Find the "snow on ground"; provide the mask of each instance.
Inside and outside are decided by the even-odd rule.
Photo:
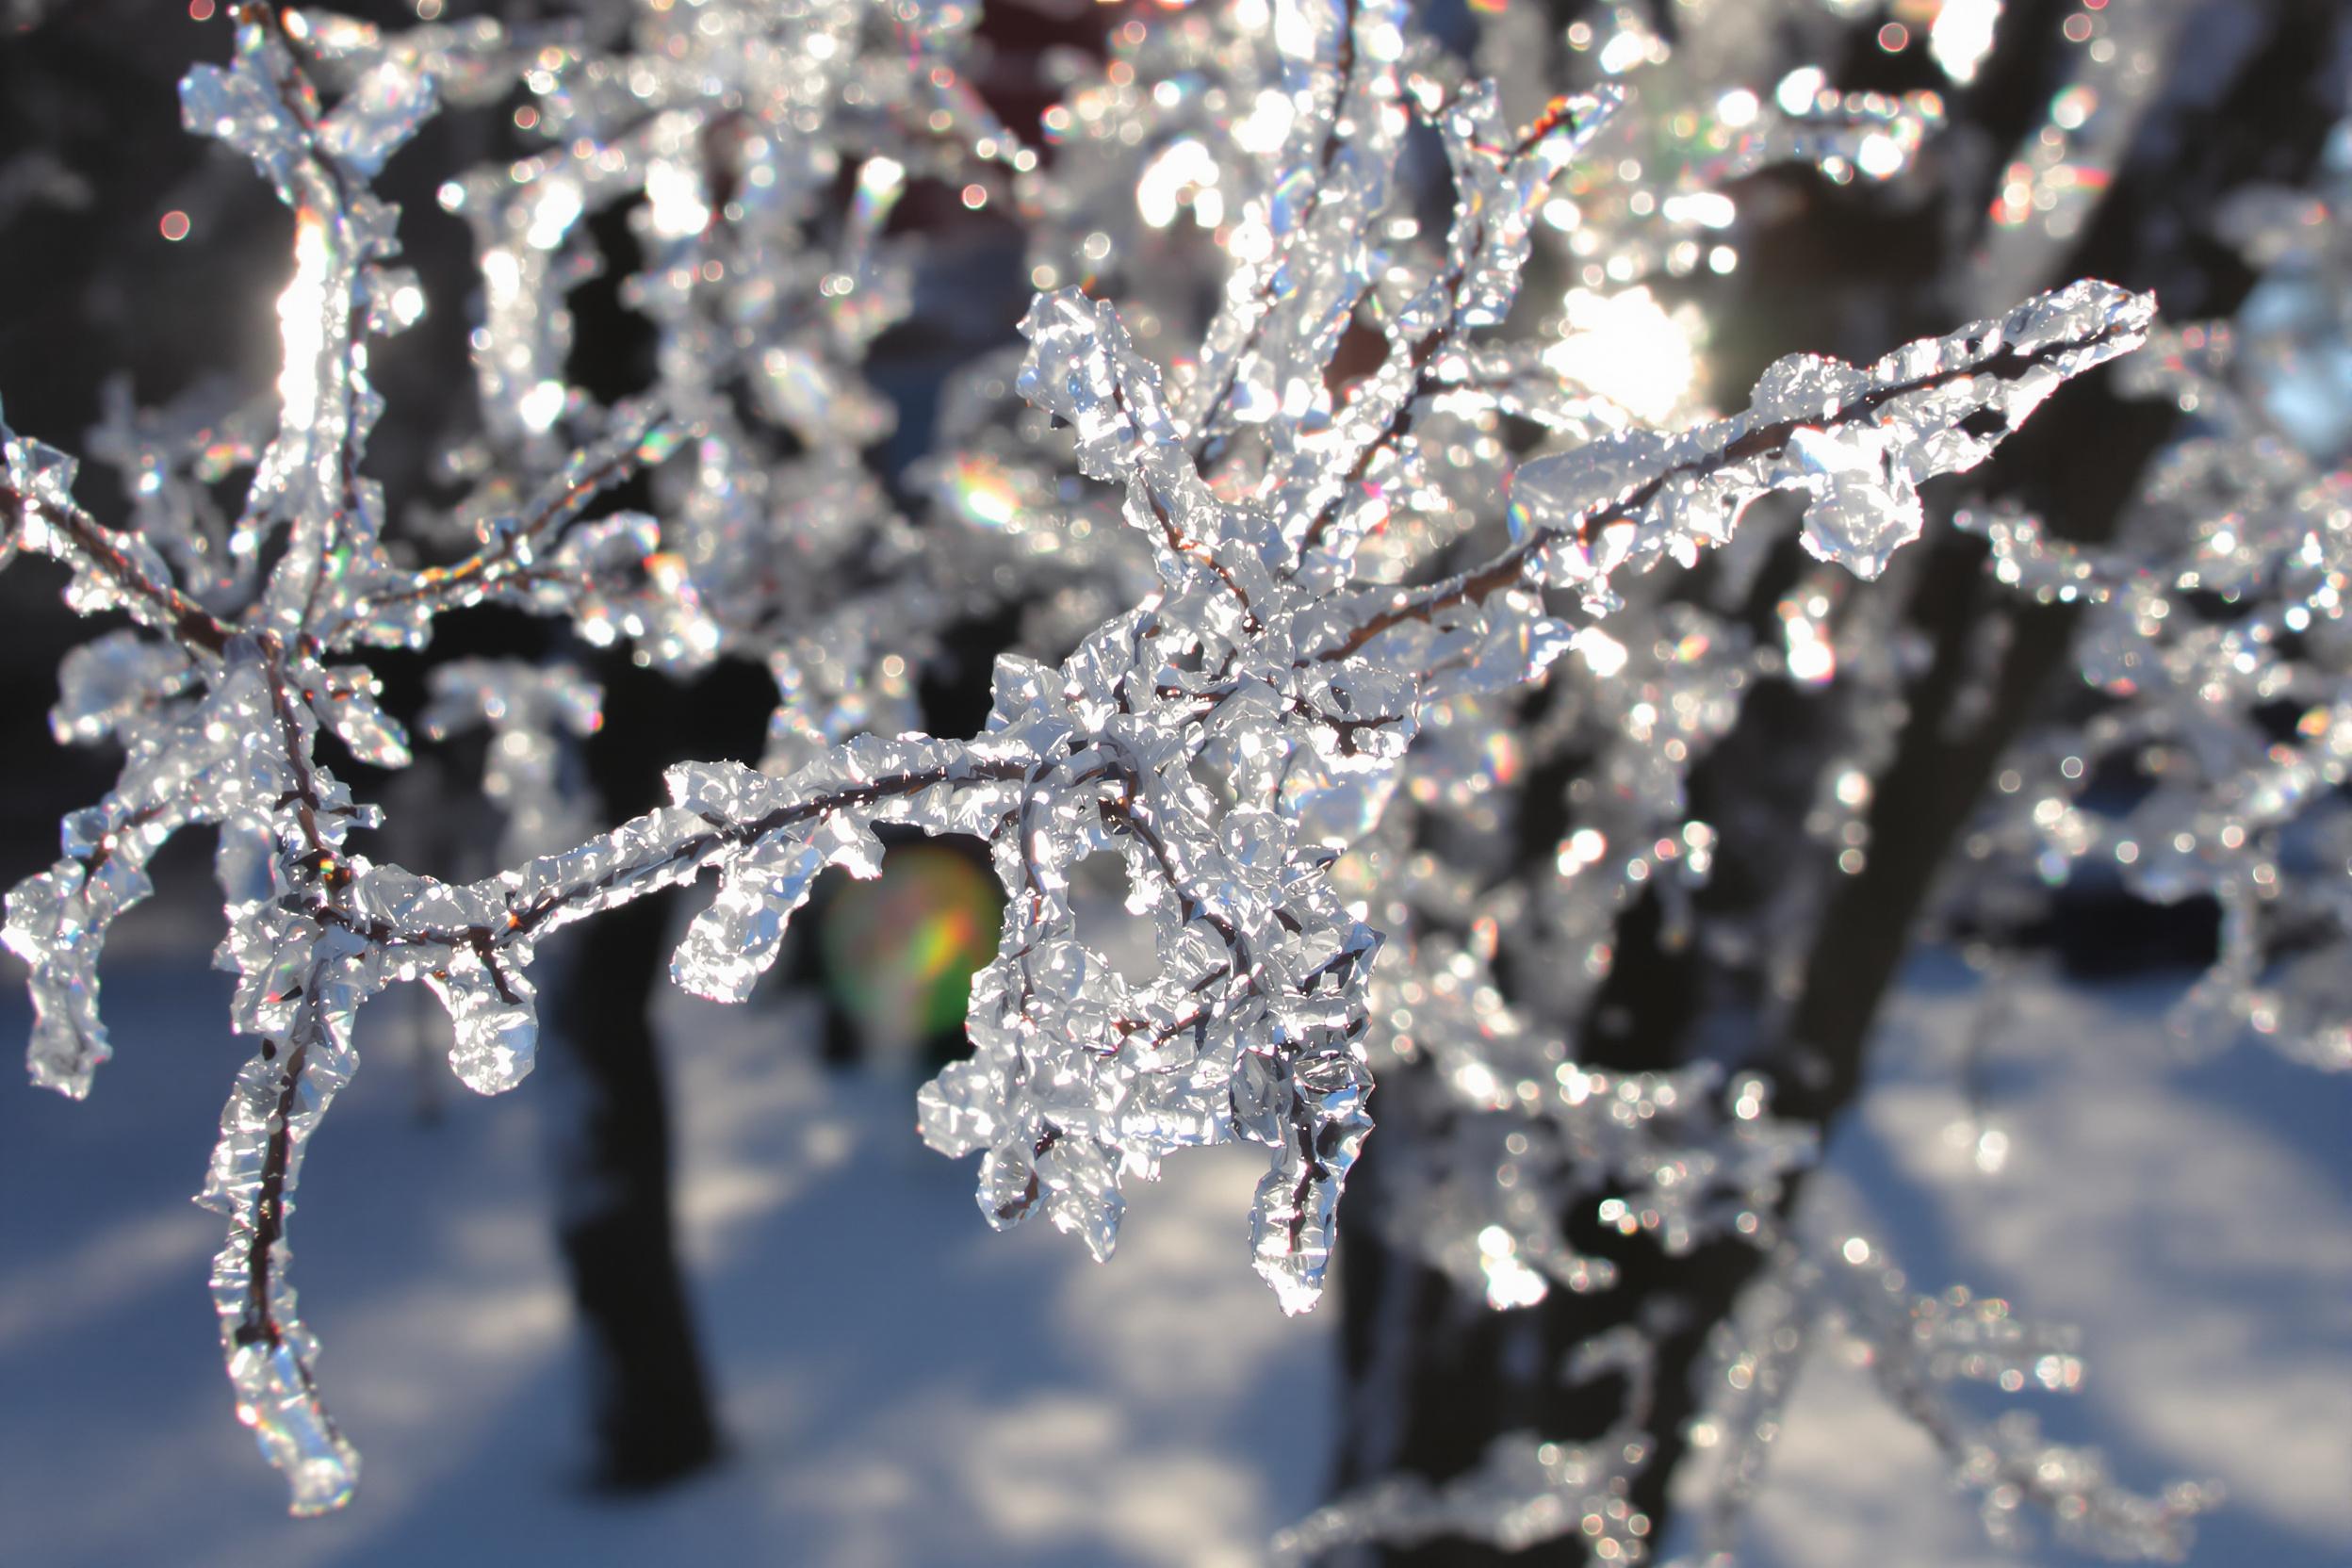
[[[540,1122],[561,1079],[490,1103],[432,1083],[438,1121],[417,1118],[422,1077],[390,1042],[376,1050],[314,1145],[291,1231],[306,1315],[326,1345],[320,1368],[338,1415],[366,1456],[360,1499],[338,1516],[299,1524],[283,1518],[284,1492],[232,1417],[204,1282],[219,1222],[189,1204],[240,1047],[224,1034],[225,982],[188,962],[149,959],[108,979],[117,1056],[86,1104],[15,1087],[1,1096],[0,1327],[0,1562],[29,1568],[118,1565],[726,1564],[1213,1568],[1253,1561],[1266,1534],[1316,1501],[1329,1449],[1333,1314],[1287,1321],[1247,1266],[1246,1216],[1257,1163],[1233,1149],[1171,1161],[1162,1184],[1134,1193],[1117,1261],[1098,1268],[1074,1242],[1039,1226],[995,1236],[973,1207],[971,1167],[924,1151],[913,1132],[911,1081],[827,1076],[793,1045],[789,1013],[666,1002],[689,1266],[733,1448],[720,1473],[645,1503],[587,1497],[579,1377],[549,1229]],[[27,1021],[20,992],[0,1004],[0,1037],[21,1039]]]
[[[2088,1373],[2082,1393],[2026,1399],[2052,1439],[2102,1446],[2119,1478],[2145,1493],[2176,1477],[2222,1481],[2227,1499],[2201,1521],[2193,1562],[2219,1568],[2344,1568],[2352,1557],[2352,1079],[2324,1076],[2251,1047],[2190,1064],[2170,1054],[2159,1023],[2179,980],[2082,991],[2024,979],[2015,1020],[1984,1051],[1975,1072],[1986,1114],[1972,1123],[1964,1055],[1979,988],[1949,958],[1919,963],[1879,1043],[1862,1113],[1833,1138],[1827,1173],[1806,1194],[1807,1220],[1819,1234],[1864,1233],[1886,1242],[1920,1291],[1958,1282],[2009,1298],[2019,1316],[2080,1326]],[[1866,1370],[1833,1353],[1807,1364],[1740,1556],[1746,1568],[1833,1564],[1970,1567],[2017,1561],[1987,1546],[1970,1498],[1945,1491],[1937,1450],[1879,1398]],[[1983,1127],[2006,1135],[2005,1159],[1979,1169],[1972,1135]],[[2031,1561],[2076,1562],[2042,1531]]]
[[[294,1227],[299,1271],[337,1411],[368,1459],[360,1500],[338,1517],[298,1525],[230,1413],[203,1281],[218,1221],[188,1204],[240,1046],[223,1034],[225,980],[151,946],[116,966],[108,1000],[120,1053],[85,1105],[24,1089],[1,1090],[0,1562],[35,1568],[132,1565],[732,1564],[1208,1568],[1252,1561],[1266,1534],[1316,1501],[1330,1440],[1333,1312],[1285,1321],[1245,1265],[1249,1152],[1218,1150],[1169,1162],[1168,1181],[1135,1194],[1119,1258],[1096,1268],[1070,1240],[1038,1228],[990,1235],[971,1203],[971,1168],[919,1147],[906,1078],[829,1076],[809,1065],[790,1011],[666,1002],[689,1264],[734,1447],[723,1471],[649,1502],[612,1503],[585,1495],[579,1380],[548,1228],[541,1123],[561,1100],[558,1073],[489,1103],[418,1068],[390,1022],[313,1151]],[[1863,1115],[1840,1134],[1808,1206],[1827,1234],[1856,1227],[1891,1242],[1922,1289],[1958,1280],[2086,1331],[2091,1379],[2079,1397],[2037,1401],[2053,1436],[2105,1444],[2124,1478],[2145,1490],[2176,1474],[2221,1478],[2232,1496],[2205,1525],[2195,1561],[2214,1568],[2342,1568],[2352,1543],[2352,1086],[2246,1051],[2190,1067],[2169,1059],[2152,1025],[2164,987],[2083,995],[2035,986],[1979,1073],[2009,1154],[1990,1175],[1972,1165],[1958,1052],[1976,997],[1951,963],[1915,970]],[[1806,1371],[1743,1550],[1753,1567],[1952,1568],[1998,1561],[1924,1439],[1887,1412],[1859,1369],[1824,1356]],[[13,988],[0,997],[0,1039],[22,1039],[25,1008]]]

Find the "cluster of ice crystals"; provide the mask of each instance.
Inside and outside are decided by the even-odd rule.
[[[564,61],[609,80],[563,27],[505,32],[486,21],[386,36],[343,18],[237,7],[235,58],[190,72],[182,95],[188,123],[251,156],[295,214],[293,270],[277,310],[286,351],[273,410],[202,386],[162,416],[139,415],[119,393],[93,448],[124,471],[133,529],[110,532],[74,503],[72,460],[5,431],[7,552],[31,547],[70,566],[69,603],[85,612],[124,609],[149,636],[115,632],[73,656],[54,719],[61,737],[117,740],[129,755],[115,792],[66,823],[58,865],[9,894],[7,942],[28,962],[39,1018],[30,1060],[35,1080],[80,1094],[109,1049],[97,1006],[96,962],[110,920],[148,892],[146,862],[179,826],[220,823],[231,929],[220,958],[240,972],[235,1021],[261,1041],[226,1114],[208,1199],[233,1221],[215,1276],[225,1348],[242,1414],[294,1484],[299,1511],[333,1506],[349,1494],[354,1462],[318,1403],[308,1369],[316,1349],[285,1282],[290,1196],[316,1120],[351,1068],[349,1008],[392,979],[426,983],[452,1014],[458,1075],[484,1092],[510,1086],[530,1070],[536,1030],[526,968],[539,930],[694,872],[660,840],[701,827],[683,819],[635,825],[557,857],[593,831],[581,803],[548,791],[564,770],[558,738],[595,727],[595,693],[563,672],[454,665],[436,672],[429,733],[485,723],[494,732],[486,788],[509,808],[508,850],[523,869],[473,889],[446,886],[343,853],[345,832],[375,821],[314,758],[322,727],[364,760],[398,768],[410,750],[365,666],[335,662],[357,646],[421,646],[437,613],[490,600],[571,619],[592,642],[631,638],[647,658],[675,666],[707,661],[729,633],[715,611],[748,628],[766,611],[708,600],[685,526],[589,513],[614,483],[676,453],[694,425],[641,404],[603,410],[552,388],[581,445],[517,449],[465,506],[472,548],[449,564],[410,570],[383,547],[381,490],[357,468],[379,403],[365,376],[366,338],[411,324],[424,306],[413,276],[389,268],[395,218],[368,184],[440,98],[488,103],[522,85],[555,115]],[[953,48],[956,25],[895,12],[866,39],[860,8],[838,8],[818,32],[861,46],[823,51],[874,88],[984,114],[941,68],[908,74],[897,48]],[[509,262],[484,252],[492,349],[554,317]],[[817,65],[811,33],[779,16],[772,58],[792,72]],[[936,170],[957,155],[878,111],[862,117],[870,138],[922,140]],[[695,20],[647,8],[648,43],[668,60]],[[796,523],[853,534],[864,514],[830,498]],[[254,473],[241,512],[223,511],[210,488],[248,466]],[[565,143],[571,156],[611,174],[621,161],[583,135]],[[868,203],[845,255],[863,254],[888,207]],[[852,347],[889,318],[831,310]],[[811,143],[759,143],[805,161],[801,203],[825,171],[806,162]],[[540,209],[550,245],[587,209]],[[545,379],[516,393],[525,422],[549,405]],[[823,389],[792,406],[821,413],[857,400]],[[858,261],[849,269],[888,297],[888,269]],[[458,455],[460,473],[490,470],[487,448]],[[814,450],[833,450],[825,424],[798,431]]]
[[[2232,220],[2250,255],[2273,269],[2245,308],[2246,332],[2226,322],[2166,329],[2123,380],[2130,393],[2172,402],[2194,416],[2150,468],[2114,544],[2091,549],[2050,537],[2037,519],[2008,514],[1969,521],[1993,543],[1993,575],[2041,600],[2086,605],[2075,653],[2082,686],[2017,749],[1971,846],[1989,868],[2000,851],[2032,859],[2041,883],[2056,888],[2087,866],[2109,867],[2132,895],[2163,905],[2210,898],[2220,906],[2220,949],[2212,966],[2172,1013],[2171,1029],[2182,1042],[2210,1050],[2248,1037],[2321,1069],[2352,1070],[2352,998],[2336,978],[2352,929],[2352,820],[2342,792],[2352,753],[2352,646],[2344,630],[2352,569],[2352,469],[2343,430],[2295,416],[2313,346],[2289,349],[2258,325],[2280,311],[2344,320],[2352,299],[2352,136],[2340,132],[2320,192],[2299,198],[2289,232],[2264,226],[2256,191]],[[1954,896],[1982,899],[1985,890],[1964,882]]]
[[[1531,912],[1514,883],[1480,888],[1511,856],[1501,817],[1480,825],[1475,800],[1495,789],[1491,759],[1441,785],[1448,757],[1485,757],[1499,734],[1493,717],[1471,727],[1459,709],[1441,716],[1440,736],[1465,743],[1423,747],[1407,789],[1415,808],[1393,807],[1380,840],[1364,843],[1340,868],[1344,887],[1374,874],[1381,858],[1400,860],[1381,919],[1393,944],[1372,991],[1376,1060],[1383,1071],[1432,1070],[1443,1089],[1425,1124],[1399,1106],[1387,1119],[1390,1155],[1405,1170],[1384,1217],[1391,1237],[1500,1308],[1533,1305],[1556,1283],[1582,1292],[1612,1284],[1615,1266],[1570,1248],[1561,1222],[1578,1205],[1621,1233],[1646,1233],[1671,1253],[1724,1232],[1763,1240],[1787,1172],[1809,1161],[1811,1130],[1772,1119],[1765,1082],[1744,1075],[1724,1093],[1720,1068],[1705,1062],[1669,1073],[1618,1073],[1577,1061],[1570,1038],[1545,1032],[1582,1019],[1609,972],[1609,936],[1622,912],[1645,887],[1670,897],[1704,876],[1709,829],[1685,820],[1680,774],[1648,735],[1623,734],[1593,764],[1592,776],[1618,784],[1560,845],[1560,891]],[[1644,710],[1693,722],[1686,762],[1714,739],[1748,664],[1737,653],[1717,671],[1711,721],[1692,691],[1674,692],[1674,645],[1660,644],[1666,666],[1624,664],[1593,684],[1594,710],[1640,731]],[[1570,956],[1508,1003],[1494,963],[1507,930],[1526,930],[1523,952]],[[1455,812],[1447,864],[1404,851],[1403,838],[1431,828],[1420,810]],[[1564,728],[1557,743],[1578,749],[1590,739]],[[1467,920],[1467,942],[1445,932]]]
[[[1561,1540],[1576,1541],[1593,1560],[1632,1566],[1648,1560],[1654,1520],[1631,1500],[1633,1488],[1654,1458],[1654,1446],[1642,1429],[1651,1422],[1656,1385],[1653,1344],[1642,1327],[1629,1322],[1579,1342],[1559,1370],[1572,1386],[1605,1378],[1622,1379],[1625,1386],[1622,1417],[1591,1443],[1562,1443],[1527,1430],[1496,1436],[1475,1465],[1439,1484],[1405,1473],[1351,1490],[1278,1534],[1271,1544],[1274,1560],[1282,1564],[1319,1560],[1331,1550],[1364,1544],[1413,1545],[1443,1538],[1482,1542],[1514,1553]]]
[[[2032,1411],[2012,1408],[1987,1420],[1952,1385],[1975,1381],[2007,1395],[2077,1393],[2084,1372],[2073,1331],[2018,1320],[2005,1301],[1955,1285],[1937,1295],[1917,1294],[1882,1247],[1852,1234],[1816,1252],[1804,1244],[1784,1244],[1766,1277],[1711,1333],[1708,1359],[1697,1380],[1701,1407],[1689,1434],[1707,1461],[1707,1477],[1694,1491],[1702,1558],[1725,1562],[1740,1511],[1758,1484],[1801,1360],[1828,1341],[1869,1368],[1883,1396],[1941,1448],[1956,1486],[1981,1494],[1981,1514],[1991,1539],[2007,1546],[2030,1545],[2030,1515],[2045,1517],[2068,1545],[2116,1560],[2179,1561],[2188,1552],[2195,1518],[2219,1497],[2213,1487],[2176,1480],[2155,1497],[2136,1494],[2115,1482],[2099,1452],[2044,1440]]]
[[[2152,299],[2087,280],[2027,302],[2003,317],[1900,348],[1866,369],[1809,354],[1782,359],[1760,378],[1746,413],[1669,436],[1636,431],[1523,466],[1511,489],[1511,518],[1530,565],[1555,583],[1580,588],[1596,609],[1609,604],[1609,577],[1622,566],[1644,571],[1668,556],[1688,564],[1700,550],[1725,543],[1746,506],[1774,489],[1808,496],[1803,540],[1809,553],[1869,579],[1883,573],[1893,549],[1918,536],[1921,520],[1917,486],[1927,478],[1971,469],[2064,380],[2140,344],[2154,318]]]
[[[144,864],[188,811],[188,788],[203,766],[188,745],[171,746],[181,735],[166,734],[156,747],[170,766],[141,768],[135,758],[106,802],[69,818],[64,834],[69,857],[50,872],[21,884],[8,894],[6,942],[31,969],[30,986],[36,1019],[28,1063],[34,1082],[78,1097],[88,1092],[95,1068],[112,1054],[98,1011],[97,962],[107,926],[118,914],[152,891]],[[226,726],[207,716],[196,722],[197,732]]]
[[[1760,680],[1826,681],[1837,592],[1811,579],[1786,610],[1786,653],[1698,606],[1625,605],[1634,573],[1725,546],[1757,497],[1801,495],[1806,549],[1867,578],[1921,529],[1920,483],[1973,466],[2061,382],[2137,344],[2152,302],[2088,281],[1863,367],[1800,355],[1766,372],[1746,413],[1697,422],[1688,385],[1569,384],[1552,353],[1612,320],[1689,336],[1638,301],[1510,335],[1530,257],[1561,242],[1588,292],[1694,270],[1733,205],[1720,186],[1773,159],[1891,178],[1936,122],[1936,105],[1843,96],[1801,74],[1765,96],[1736,84],[1737,50],[1670,44],[1616,7],[1591,90],[1506,109],[1516,86],[1470,73],[1397,1],[1287,0],[1121,27],[1113,58],[1045,118],[1070,168],[1046,172],[971,88],[972,8],[861,1],[649,4],[609,30],[456,24],[389,34],[335,17],[237,6],[235,59],[189,73],[187,122],[250,156],[295,215],[274,414],[209,391],[162,416],[118,412],[102,445],[134,485],[131,531],[104,529],[73,500],[74,461],[3,429],[5,543],[67,564],[73,607],[133,619],[68,662],[56,727],[127,752],[115,792],[65,822],[58,862],[8,894],[6,942],[31,969],[34,1078],[79,1095],[106,1054],[95,970],[108,923],[148,891],[147,860],[182,825],[219,824],[236,1026],[257,1041],[228,1103],[204,1197],[230,1223],[213,1283],[238,1411],[308,1512],[350,1496],[357,1462],[320,1403],[287,1269],[286,1228],[308,1139],[354,1067],[352,1013],[387,984],[424,984],[450,1013],[457,1076],[488,1094],[529,1073],[538,1034],[529,966],[547,933],[714,872],[672,973],[701,995],[743,999],[825,868],[874,874],[884,825],[983,839],[1007,894],[1002,945],[972,988],[972,1054],[921,1091],[922,1135],[942,1152],[979,1155],[978,1205],[999,1228],[1038,1215],[1108,1256],[1131,1180],[1182,1148],[1247,1140],[1267,1151],[1250,1217],[1250,1258],[1289,1312],[1319,1297],[1379,1057],[1440,1074],[1451,1099],[1406,1137],[1430,1179],[1403,1230],[1499,1307],[1608,1282],[1562,1236],[1567,1203],[1677,1252],[1725,1230],[1759,1241],[1812,1133],[1774,1121],[1762,1078],[1583,1066],[1573,1035],[1610,966],[1617,920],[1652,890],[1681,921],[1717,844],[1683,785]],[[436,674],[427,738],[486,725],[510,870],[448,882],[347,852],[348,832],[379,821],[317,759],[322,730],[378,766],[410,760],[361,653],[425,645],[437,614],[486,602],[531,612],[671,670],[734,654],[764,661],[779,690],[764,772],[718,762],[672,770],[669,805],[599,833],[562,789],[564,743],[596,727],[594,690],[564,668],[454,664]],[[483,427],[446,465],[467,481],[455,559],[415,566],[359,462],[381,403],[366,376],[368,346],[425,308],[371,180],[438,103],[501,104],[518,85],[544,148],[439,188],[473,229],[483,302],[473,341]],[[860,369],[868,347],[908,311],[915,241],[887,225],[911,180],[949,181],[971,208],[1010,193],[1044,216],[1023,357],[981,365],[948,401],[922,525],[900,516],[859,456],[896,416]],[[1573,1533],[1632,1561],[1648,1524],[1625,1499],[1648,1446],[1630,1425],[1590,1449],[1513,1438],[1456,1483],[1380,1487],[1302,1526],[1296,1548],[1444,1531],[1517,1544]],[[1034,629],[1057,658],[1004,657],[982,734],[940,741],[915,731],[914,682],[941,619],[1018,599],[1025,578],[1063,588]],[[590,220],[625,206],[645,265],[620,293],[657,331],[647,398],[608,408],[569,381],[566,292],[606,263]],[[1151,270],[1132,237],[1189,209],[1223,275],[1210,316],[1065,285]],[[1519,769],[1583,750],[1572,826],[1533,884],[1492,875]],[[1124,975],[1082,927],[1072,880],[1089,858],[1113,857],[1154,940],[1149,977]],[[2240,806],[2281,818],[2310,781],[2285,766],[2237,775]],[[1853,828],[1886,712],[1864,705],[1854,774],[1822,836]],[[1478,853],[1449,873],[1412,835],[1453,815]],[[1549,679],[1555,717],[1523,742],[1511,704]],[[1509,1000],[1494,963],[1505,932],[1540,958]],[[611,490],[650,469],[651,512],[600,512]],[[2180,656],[2211,674],[2265,650],[2199,645]],[[1892,656],[1862,651],[1865,695],[1892,692]],[[233,520],[208,488],[253,467]],[[1510,417],[1546,432],[1524,463]],[[2238,549],[2204,535],[2213,573]]]
[[[1478,1466],[1438,1486],[1413,1476],[1396,1477],[1327,1505],[1276,1535],[1273,1550],[1278,1563],[1308,1562],[1339,1548],[1369,1543],[1410,1546],[1439,1538],[1477,1540],[1513,1553],[1563,1538],[1575,1539],[1597,1561],[1631,1566],[1646,1560],[1651,1520],[1628,1500],[1631,1488],[1649,1454],[1640,1433],[1617,1429],[1589,1445],[1564,1444],[1522,1431],[1496,1438]]]
[[[1536,103],[1555,89],[1543,76],[1560,41],[1567,43],[1567,68],[1584,82],[1616,84],[1634,94],[1642,111],[1616,122],[1541,207],[1541,232],[1565,254],[1577,288],[1620,297],[1651,279],[1729,273],[1739,267],[1740,181],[1772,165],[1810,164],[1837,183],[1892,181],[1909,171],[1920,148],[1943,126],[1944,104],[1933,91],[1890,96],[1838,91],[1818,65],[1804,64],[1773,79],[1758,74],[1809,30],[1808,7],[1690,0],[1677,8],[1670,38],[1647,8],[1621,3],[1598,9],[1547,39],[1548,14],[1538,8],[1499,8],[1481,15],[1477,61],[1513,99]]]

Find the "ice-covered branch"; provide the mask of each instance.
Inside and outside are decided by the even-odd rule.
[[[2025,1544],[2030,1515],[2046,1517],[2068,1544],[2118,1560],[2180,1561],[2187,1556],[2197,1516],[2218,1500],[2213,1488],[2178,1480],[2151,1498],[2115,1483],[2097,1450],[2049,1443],[2030,1411],[2012,1410],[1989,1421],[1976,1414],[1953,1384],[1983,1383],[2004,1395],[2077,1393],[2084,1373],[2073,1330],[2021,1321],[2003,1299],[1979,1297],[1959,1284],[1935,1295],[1916,1293],[1882,1247],[1852,1235],[1820,1257],[1792,1242],[1710,1338],[1710,1354],[1699,1372],[1701,1404],[1692,1440],[1710,1459],[1700,1548],[1721,1561],[1732,1544],[1739,1517],[1756,1488],[1801,1361],[1825,1339],[1852,1348],[1891,1405],[1936,1443],[1958,1487],[1980,1494],[1984,1526],[1996,1544]]]
[[[2352,765],[2352,667],[2342,632],[2344,574],[2352,563],[2352,478],[2340,432],[2297,418],[2309,351],[2266,338],[2263,320],[2284,308],[2339,320],[2352,293],[2351,141],[2343,135],[2321,189],[2290,208],[2291,227],[2265,231],[2251,201],[2228,220],[2272,272],[2238,321],[2168,327],[2119,379],[2126,393],[2194,410],[2196,417],[2149,466],[2115,541],[2092,549],[2057,538],[2035,518],[2005,512],[1969,520],[1993,545],[1988,568],[1998,580],[2043,601],[2084,606],[2073,663],[2082,679],[2016,748],[1976,834],[1978,872],[1952,879],[1955,907],[1996,899],[2001,856],[2031,860],[2044,887],[2106,865],[2132,896],[2162,905],[2211,897],[2221,912],[2219,948],[2210,968],[2172,1012],[2171,1030],[2183,1043],[2211,1050],[2247,1037],[2323,1070],[2352,1069],[2352,999],[2338,978],[2352,929],[2338,871],[2352,842],[2342,790]],[[2128,810],[2112,803],[2120,779],[2135,781]]]
[[[1548,1440],[1528,1431],[1498,1437],[1478,1467],[1438,1485],[1412,1476],[1395,1477],[1325,1506],[1275,1536],[1273,1559],[1283,1565],[1315,1561],[1338,1548],[1367,1544],[1412,1546],[1441,1538],[1476,1541],[1513,1553],[1563,1538],[1577,1541],[1596,1560],[1629,1567],[1646,1560],[1651,1520],[1629,1501],[1631,1487],[1650,1454],[1647,1439],[1637,1430],[1619,1428],[1586,1446]]]
[[[123,609],[141,624],[179,644],[188,657],[220,656],[232,633],[225,624],[180,591],[165,563],[139,534],[106,530],[73,500],[71,491],[77,466],[71,458],[36,441],[18,437],[0,422],[0,450],[5,450],[7,482],[0,490],[0,565],[23,548],[54,559],[74,573],[67,591],[68,603],[81,614]]]
[[[1931,477],[1972,468],[2063,381],[2138,345],[2153,318],[2153,300],[2087,281],[2023,303],[2004,318],[1904,346],[1865,369],[1812,355],[1781,360],[1758,383],[1745,415],[1671,436],[1638,431],[1526,466],[1511,491],[1515,547],[1479,569],[1417,591],[1355,596],[1312,645],[1317,658],[1345,658],[1398,627],[1428,626],[1450,612],[1547,585],[1576,589],[1596,611],[1610,605],[1609,578],[1620,569],[1647,570],[1668,557],[1686,563],[1728,540],[1743,510],[1760,496],[1779,489],[1808,497],[1803,539],[1810,553],[1872,578],[1882,572],[1893,549],[1918,536],[1922,517],[1917,486]]]

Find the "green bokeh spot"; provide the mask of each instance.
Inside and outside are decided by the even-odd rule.
[[[880,1033],[916,1040],[960,1022],[967,1015],[971,976],[996,956],[1003,901],[994,881],[964,856],[934,844],[913,843],[888,852],[878,879],[848,883],[835,897],[824,919],[823,948],[827,988],[843,1010]]]

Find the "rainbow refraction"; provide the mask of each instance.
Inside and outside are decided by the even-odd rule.
[[[846,884],[834,898],[824,918],[823,946],[827,987],[842,1009],[883,1035],[914,1039],[957,1023],[966,1016],[972,975],[996,955],[1002,898],[992,879],[968,858],[938,845],[918,842],[890,850],[878,879]]]

